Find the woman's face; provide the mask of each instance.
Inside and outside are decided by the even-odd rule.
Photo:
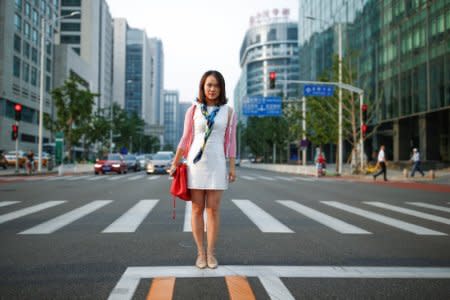
[[[218,80],[212,75],[211,75],[207,77],[204,86],[204,92],[207,99],[212,100],[217,100],[220,94],[220,89]]]

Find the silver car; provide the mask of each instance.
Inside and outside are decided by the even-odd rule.
[[[154,155],[153,155],[152,159],[148,162],[146,169],[147,174],[164,173],[162,174],[169,173],[169,172],[172,161],[172,157],[170,154],[164,153],[158,153]]]

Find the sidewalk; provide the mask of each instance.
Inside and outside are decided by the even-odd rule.
[[[32,176],[67,175],[86,173],[94,173],[94,164],[86,164],[70,164],[62,165],[62,168],[58,167],[54,167],[50,172],[46,167],[42,167],[42,173],[35,172]],[[0,176],[27,176],[26,170],[23,168],[19,168],[17,174],[14,166],[9,168],[5,170],[0,168]]]
[[[432,179],[430,170],[425,170],[425,175],[423,178],[420,173],[416,172],[415,177],[409,177],[410,169],[405,170],[408,177],[406,177],[403,170],[390,168],[388,164],[387,171],[387,177],[389,181],[411,182],[432,183],[450,185],[450,169],[434,170],[434,177]],[[243,161],[240,166],[244,168],[258,169],[285,173],[298,174],[310,176],[316,176],[316,170],[314,165],[308,165],[304,166],[300,165],[282,164],[270,164],[252,163]],[[373,177],[372,174],[351,174],[351,168],[349,164],[344,164],[343,166],[342,175],[338,178],[365,181],[373,181]],[[336,177],[336,164],[327,164],[327,177]],[[377,181],[383,181],[383,177],[377,177]]]

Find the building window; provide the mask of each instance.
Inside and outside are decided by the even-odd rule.
[[[31,7],[29,3],[27,2],[29,1],[25,2],[25,14],[29,19],[31,16]]]
[[[20,78],[20,59],[18,57],[14,56],[13,65],[13,75],[18,78]]]
[[[34,9],[33,8],[32,17],[33,24],[37,26],[38,24],[38,12]]]
[[[19,9],[20,11],[22,8],[22,0],[15,0],[16,5]]]
[[[36,48],[32,48],[31,54],[31,58],[33,62],[37,64],[38,62],[38,53]]]
[[[25,57],[28,58],[30,58],[30,46],[28,42],[24,41],[24,52],[23,52]]]
[[[25,22],[24,25],[24,34],[26,38],[30,39],[31,35],[30,34],[30,26],[28,22]]]
[[[290,40],[297,40],[298,38],[298,32],[297,28],[288,28],[287,33],[287,39]]]
[[[272,28],[267,35],[267,41],[275,41],[276,39],[276,29]]]
[[[38,43],[38,35],[37,30],[33,29],[32,30],[32,41],[36,46]]]
[[[69,15],[74,12],[79,10],[71,10],[63,9],[65,10],[61,10],[61,15],[64,16]],[[81,17],[81,15],[79,14],[74,16],[68,17],[65,19],[80,19]]]
[[[20,33],[22,26],[21,24],[22,20],[22,19],[20,15],[16,14],[15,13],[14,19],[14,23],[17,31],[18,30]]]
[[[80,42],[80,36],[76,35],[69,35],[71,36],[66,35],[61,37],[61,43],[70,44],[79,44]]]
[[[80,48],[78,47],[73,47],[72,50],[79,55],[80,55]]]
[[[34,67],[32,67],[31,76],[31,83],[32,85],[37,86],[37,69]]]
[[[51,86],[51,80],[50,76],[46,76],[46,92],[50,92]]]
[[[47,55],[51,55],[52,45],[53,44],[49,43],[46,45],[46,51]]]
[[[14,50],[18,52],[19,54],[21,51],[21,39],[18,35],[14,35]]]
[[[41,0],[41,10],[42,14],[45,14],[46,2],[45,0]]]
[[[51,60],[47,58],[46,61],[46,70],[47,72],[51,72]]]
[[[29,66],[28,64],[24,62],[23,65],[23,79],[25,82],[29,82]]]
[[[81,24],[79,23],[61,23],[61,31],[70,31],[79,32],[81,29]]]
[[[62,4],[60,5],[65,6],[81,6],[81,0],[62,0]]]

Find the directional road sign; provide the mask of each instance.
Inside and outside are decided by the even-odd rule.
[[[312,85],[305,85],[304,88],[304,96],[332,96],[334,92],[334,86],[332,85],[319,85],[313,84],[315,85],[310,84]]]
[[[243,103],[243,114],[247,116],[272,117],[280,116],[282,114],[282,110],[281,97],[273,96],[268,97],[258,96],[254,96],[252,97],[248,97]]]

